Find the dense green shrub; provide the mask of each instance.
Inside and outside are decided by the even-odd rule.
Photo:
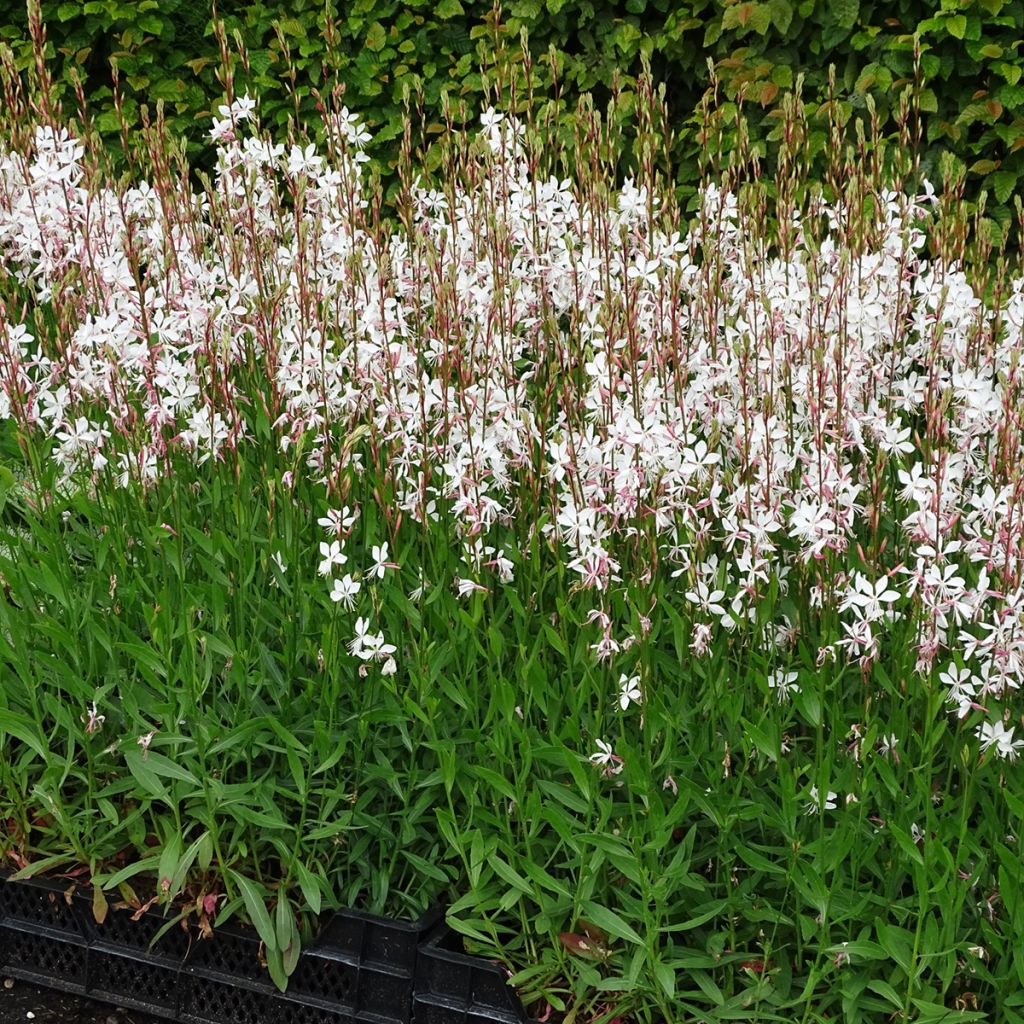
[[[366,118],[375,137],[371,152],[386,181],[390,178],[401,133],[404,91],[421,90],[427,140],[442,131],[443,96],[465,106],[465,116],[474,117],[489,98],[480,67],[494,66],[495,48],[505,49],[518,72],[520,97],[525,91],[520,40],[524,29],[530,44],[534,92],[543,97],[559,93],[564,141],[571,142],[572,112],[579,94],[590,91],[602,108],[614,89],[622,94],[617,116],[628,122],[643,56],[649,59],[673,117],[673,160],[681,185],[697,180],[699,101],[709,86],[711,61],[725,100],[746,96],[754,146],[769,155],[781,132],[782,98],[802,74],[805,99],[816,113],[827,92],[827,67],[837,67],[837,96],[844,118],[866,114],[873,101],[884,131],[892,131],[897,97],[905,86],[914,86],[922,121],[923,168],[934,174],[939,152],[950,149],[967,170],[969,197],[985,188],[996,219],[1009,220],[1008,203],[1024,170],[1024,56],[1020,52],[1024,7],[1021,0],[905,0],[896,3],[849,0],[624,0],[596,5],[590,0],[514,0],[498,19],[486,0],[357,0],[340,8],[336,1],[225,0],[217,6],[230,42],[241,41],[248,58],[234,56],[236,86],[259,93],[265,122],[282,127],[289,116],[316,117],[314,92],[338,77],[350,106]],[[223,93],[211,8],[178,0],[90,0],[84,4],[44,0],[41,10],[60,93],[72,102],[71,70],[80,72],[100,130],[115,146],[119,134],[110,79],[109,63],[119,66],[129,125],[139,125],[141,105],[164,100],[169,130],[187,138],[193,160],[207,148],[205,119]],[[32,65],[27,12],[14,7],[0,29],[22,69]],[[810,138],[812,154],[824,145],[824,127]],[[915,33],[919,41],[920,76],[915,87]],[[427,150],[428,168],[439,156]]]

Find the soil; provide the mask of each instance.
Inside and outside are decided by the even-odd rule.
[[[166,1024],[142,1012],[114,1007],[97,1001],[63,993],[7,978],[0,978],[0,1024],[90,1024]]]

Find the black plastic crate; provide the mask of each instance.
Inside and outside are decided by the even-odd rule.
[[[33,879],[13,882],[2,876],[0,880],[0,924],[12,925],[35,930],[42,929],[58,937],[85,939],[82,928],[82,898],[74,882],[65,880]]]
[[[388,967],[356,965],[320,946],[303,951],[295,971],[289,980],[288,995],[313,1005],[346,1013],[350,1020],[378,1022],[382,1024],[409,1024],[413,989],[413,973]]]
[[[91,997],[171,1019],[177,1019],[179,1011],[180,979],[180,967],[172,962],[161,962],[144,954],[135,954],[113,951],[94,945],[89,948],[86,994]]]
[[[197,973],[184,973],[182,979],[179,1019],[190,1024],[283,1024],[281,1019],[270,1016],[276,1001],[271,987],[244,982],[232,981],[229,976],[212,977]]]
[[[442,916],[441,908],[435,908],[413,922],[389,919],[353,910],[340,910],[330,920],[313,946],[304,951],[289,983],[288,994],[321,1005],[344,1008],[353,1020],[380,1022],[384,1024],[409,1024],[419,943]]]
[[[340,1006],[352,1010],[357,1002],[360,969],[357,963],[350,962],[343,955],[335,954],[319,946],[303,950],[295,970],[289,979],[288,993],[294,996],[315,1000],[319,1003]]]
[[[342,910],[337,912],[322,931],[317,945],[338,954],[350,957],[352,963],[385,966],[413,978],[419,945],[444,914],[441,908],[432,908],[414,922],[389,919],[353,910]]]
[[[0,974],[80,995],[85,995],[88,970],[88,948],[84,940],[75,935],[56,936],[52,930],[26,928],[4,923],[0,928]]]
[[[102,925],[94,920],[90,896],[77,891],[69,895],[73,883],[40,879],[12,883],[0,879],[0,970],[12,976],[190,1024],[532,1024],[500,967],[461,951],[461,939],[441,921],[442,911],[436,908],[415,922],[393,920],[355,911],[339,911],[327,924],[317,942],[303,951],[284,995],[275,988],[260,957],[260,941],[254,929],[228,924],[203,941],[175,922],[157,939],[169,919],[152,910],[134,920],[132,911],[110,909]]]
[[[533,1024],[512,987],[508,985],[506,973],[499,967],[481,958],[461,952],[461,938],[448,925],[440,924],[420,946],[418,953],[412,1016],[415,1024]]]
[[[281,996],[273,1000],[268,1023],[279,1024],[352,1024],[353,1018],[345,1010],[310,1005],[306,1003]]]
[[[245,982],[268,987],[272,986],[267,969],[260,962],[260,939],[255,931],[230,924],[214,930],[212,937],[195,941],[185,962],[184,970],[186,975],[199,975],[228,983]]]
[[[314,945],[304,949],[288,984],[287,994],[280,996],[259,958],[260,940],[254,931],[231,925],[216,929],[212,937],[194,942],[182,974],[182,1019],[199,1024],[213,1024],[222,1018],[226,1024],[263,1024],[265,1013],[302,1012],[301,1019],[362,1021],[372,1024],[406,1024],[410,1021],[418,946],[423,938],[443,913],[438,907],[414,922],[393,920],[348,909],[334,914]],[[229,987],[238,990],[230,997]]]
[[[83,933],[90,943],[115,952],[138,954],[159,959],[163,962],[180,965],[189,953],[192,942],[192,932],[173,916],[166,917],[158,911],[147,911],[135,919],[135,912],[129,909],[109,909],[102,924],[96,921],[90,904],[89,908],[81,907]]]

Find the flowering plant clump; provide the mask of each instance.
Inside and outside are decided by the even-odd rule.
[[[454,144],[441,188],[415,178],[409,146],[398,218],[388,221],[363,173],[366,130],[345,107],[325,113],[329,150],[263,136],[253,99],[238,98],[215,118],[216,170],[205,191],[192,191],[153,141],[152,181],[112,187],[79,137],[43,119],[23,147],[0,152],[0,411],[3,451],[0,634],[0,849],[24,871],[87,863],[98,899],[116,890],[130,903],[153,877],[162,900],[188,906],[204,930],[243,909],[261,933],[271,974],[283,988],[314,914],[345,904],[411,912],[440,897],[472,947],[504,960],[539,1015],[582,1009],[654,1019],[734,1019],[742,1006],[768,1020],[915,1018],[1013,1019],[1024,881],[1016,848],[1024,643],[1023,279],[1008,270],[972,278],[949,188],[888,183],[862,159],[839,164],[832,193],[781,177],[772,220],[764,186],[741,160],[701,190],[690,222],[659,189],[652,156],[617,188],[601,167],[601,123],[580,108],[581,140],[593,134],[593,160],[567,179],[540,174],[536,126],[490,108],[477,138]],[[598,960],[564,938],[585,918]],[[921,255],[929,232],[941,242],[936,263]],[[807,128],[792,107],[791,138]]]

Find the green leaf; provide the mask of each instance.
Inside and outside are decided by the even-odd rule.
[[[131,878],[143,873],[148,873],[157,869],[159,863],[160,855],[155,854],[129,864],[111,875],[104,877],[103,884],[104,889],[112,889]]]
[[[212,850],[212,840],[208,832],[203,832],[197,839],[193,841],[178,860],[171,878],[170,894],[175,896],[182,891],[188,871],[206,849]]]
[[[46,757],[46,751],[35,731],[34,724],[29,719],[4,710],[0,710],[0,738],[5,733],[16,738],[27,745],[45,761]]]
[[[793,8],[788,0],[769,0],[767,7],[770,14],[772,26],[778,34],[784,36],[789,30],[793,16]]]
[[[158,776],[149,767],[140,750],[131,749],[125,752],[125,761],[131,773],[143,789],[151,795],[167,799],[167,793]]]
[[[386,31],[380,22],[374,22],[371,26],[366,37],[365,44],[368,49],[374,52],[378,52],[383,49],[386,44],[387,38]]]
[[[898,964],[907,975],[911,975],[911,966],[913,939],[913,935],[906,930],[895,925],[889,925],[880,921],[876,926],[876,933],[879,943],[889,957]]]
[[[777,762],[780,755],[780,741],[775,735],[776,729],[772,727],[772,736],[759,726],[747,719],[741,718],[741,723],[747,736],[753,741],[754,745],[759,752],[773,762]]]
[[[533,895],[533,890],[529,883],[524,879],[506,862],[501,858],[495,855],[490,859],[490,865],[502,880],[524,894]]]
[[[1010,170],[999,170],[992,175],[992,180],[996,197],[1000,203],[1006,203],[1013,194],[1015,190],[1017,181],[1017,177],[1016,173]]]
[[[990,159],[982,159],[974,162],[969,168],[969,173],[981,175],[987,175],[997,170],[998,164],[994,161]]]
[[[295,860],[294,865],[302,894],[313,913],[319,917],[321,910],[322,893],[316,878],[301,861]]]
[[[148,754],[142,755],[150,771],[156,775],[190,783],[197,789],[201,788],[199,782],[193,774],[176,762],[154,750],[150,750]]]
[[[277,937],[262,895],[256,884],[233,869],[227,869],[227,873],[241,894],[250,919],[267,948],[268,952],[277,950]]]
[[[959,40],[963,40],[967,29],[967,19],[965,15],[959,14],[950,16],[945,19],[945,27],[950,35]]]
[[[644,941],[637,931],[615,912],[598,904],[589,901],[584,904],[584,913],[588,920],[603,930],[610,936],[643,946]]]
[[[305,38],[306,34],[306,30],[301,20],[294,18],[284,18],[279,23],[282,34],[296,38]]]
[[[898,1009],[902,1012],[903,1006],[903,1000],[890,984],[879,979],[874,979],[867,982],[867,987],[878,994],[882,996]]]
[[[197,843],[197,862],[201,871],[205,872],[209,870],[214,852],[214,846],[212,837],[208,831],[203,833]]]
[[[794,698],[794,703],[812,726],[817,727],[822,723],[822,704],[818,693],[814,690],[809,689],[800,691]]]
[[[825,951],[832,957],[843,954],[853,958],[872,961],[887,959],[887,955],[880,945],[869,940],[859,940],[842,943],[830,947]]]
[[[178,894],[174,891],[172,880],[177,870],[178,864],[181,858],[182,848],[182,838],[180,833],[174,832],[161,854],[157,872],[158,884],[158,891],[163,895],[171,898]]]
[[[443,20],[458,16],[462,16],[465,12],[460,0],[442,0],[435,6],[434,11],[437,17]]]
[[[912,862],[923,868],[924,866],[924,860],[921,853],[918,849],[911,836],[892,822],[888,822],[888,829],[896,841],[899,846]]]
[[[1014,82],[1008,82],[999,89],[998,94],[999,100],[1007,107],[1013,109],[1024,104],[1024,85],[1018,85]],[[1017,71],[1022,70],[1018,68]]]
[[[298,962],[301,945],[293,911],[287,898],[282,896],[278,901],[275,913],[275,928],[278,950],[282,953],[283,965],[286,976],[290,976],[294,971]]]
[[[288,981],[288,974],[285,968],[283,954],[277,949],[267,948],[265,956],[268,970],[272,980],[279,991],[286,992]]]
[[[858,18],[860,5],[859,0],[832,0],[829,9],[837,25],[848,30],[853,28]]]
[[[538,0],[517,0],[511,7],[511,15],[515,18],[522,20],[534,20],[540,17],[542,13],[542,9]]]
[[[653,965],[653,969],[656,979],[669,1000],[675,999],[675,971],[667,964],[657,960]]]
[[[142,643],[132,641],[115,643],[115,649],[125,654],[135,662],[141,673],[149,681],[159,685],[157,681],[166,676],[166,668],[162,659],[154,650]]]

